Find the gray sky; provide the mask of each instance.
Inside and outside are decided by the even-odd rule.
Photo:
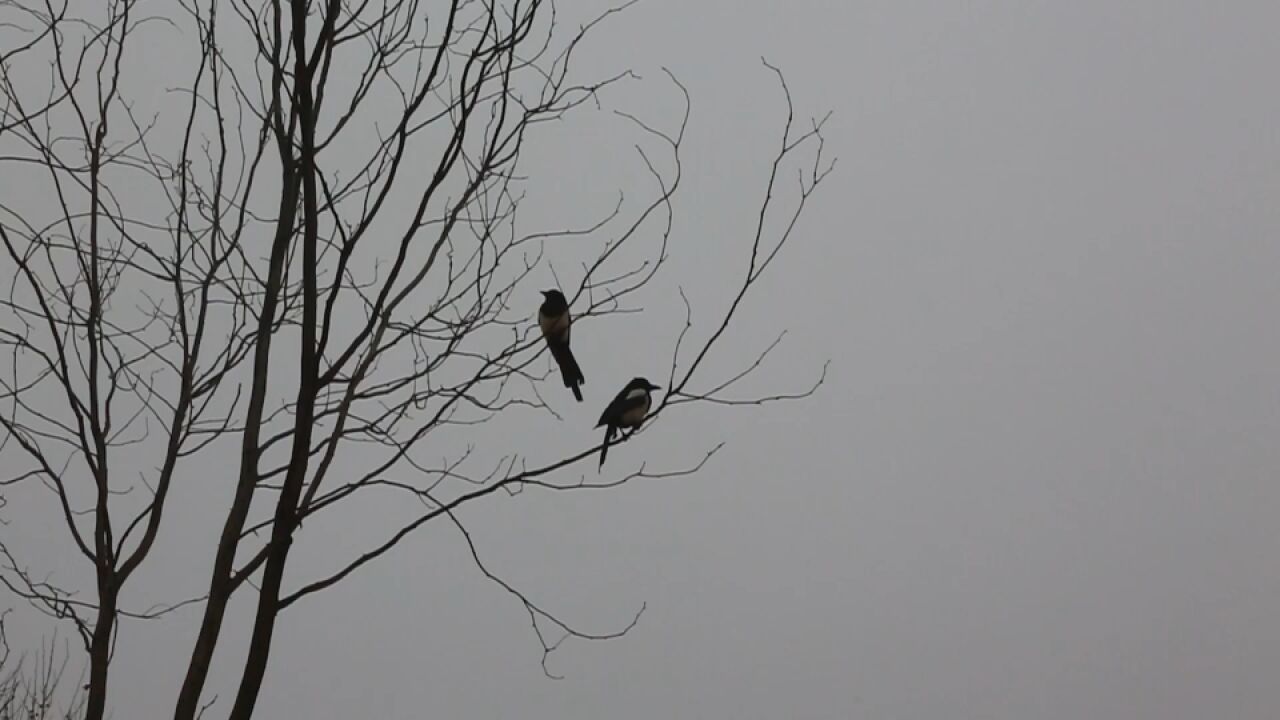
[[[614,492],[493,498],[466,513],[484,557],[536,599],[589,630],[614,630],[647,602],[641,624],[620,641],[568,644],[549,661],[563,681],[545,679],[523,609],[476,571],[456,533],[443,526],[422,532],[354,578],[285,612],[259,707],[262,718],[864,718],[873,719],[1272,718],[1280,707],[1280,521],[1280,341],[1274,314],[1280,303],[1280,132],[1278,6],[1263,2],[743,2],[646,0],[597,35],[580,67],[635,67],[648,81],[631,102],[672,100],[657,68],[667,65],[689,86],[694,103],[668,290],[681,281],[709,305],[725,295],[716,263],[739,262],[781,121],[777,90],[759,55],[785,70],[800,114],[836,111],[827,135],[840,164],[755,296],[714,364],[723,373],[788,326],[788,339],[757,387],[801,389],[830,357],[829,382],[809,401],[746,411],[711,409],[679,414],[609,456],[618,474],[647,458],[686,462],[720,439],[729,445],[699,477],[629,485]],[[161,717],[172,709],[196,614],[127,627],[112,674],[116,718]],[[628,137],[587,134],[587,119],[550,136],[529,162],[554,170],[563,207],[594,202],[599,173],[635,173],[608,153],[627,149]],[[680,304],[654,299],[653,311],[583,335],[590,401],[601,401],[634,372],[618,363],[664,362],[667,348],[649,352],[631,333],[670,333]],[[222,517],[187,509],[140,585],[202,589],[205,568],[174,578]],[[373,511],[306,538],[297,578],[386,534]],[[245,633],[230,631],[220,646],[212,689],[228,703]],[[587,434],[594,408],[557,431]],[[237,619],[253,609],[240,597]]]

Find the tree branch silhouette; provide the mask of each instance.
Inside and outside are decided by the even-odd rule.
[[[602,489],[699,473],[722,446],[683,466],[637,470],[588,482],[576,465],[600,451],[591,440],[561,456],[524,456],[482,434],[487,424],[507,418],[562,418],[545,393],[546,357],[528,299],[548,275],[564,290],[582,327],[638,311],[680,242],[672,206],[683,179],[682,155],[692,106],[690,91],[666,68],[664,78],[684,107],[675,119],[645,117],[612,102],[641,79],[629,69],[582,78],[576,61],[589,37],[637,1],[623,2],[569,29],[550,0],[180,0],[174,5],[117,0],[91,6],[0,0],[0,172],[25,181],[0,201],[3,292],[0,307],[0,489],[56,520],[80,565],[45,578],[20,563],[20,541],[3,545],[5,590],[76,628],[87,654],[84,718],[106,717],[112,652],[124,625],[199,608],[173,716],[190,720],[210,710],[209,675],[214,655],[229,632],[249,638],[228,717],[251,718],[259,699],[282,611],[354,575],[432,520],[447,521],[463,535],[478,570],[522,604],[543,652],[542,667],[567,638],[612,639],[634,628],[641,614],[615,630],[584,632],[490,570],[456,510],[501,491]],[[718,378],[708,363],[749,293],[791,239],[807,203],[835,165],[824,158],[823,117],[800,129],[782,72],[765,63],[778,79],[787,116],[749,239],[743,238],[744,265],[727,308],[704,329],[694,324],[691,303],[673,345],[667,392],[651,411],[645,430],[689,403],[740,406],[807,397],[821,385],[827,368],[807,387],[748,398],[731,395],[739,382],[760,370],[782,335],[737,373]],[[604,210],[531,229],[522,211],[539,176],[525,171],[527,149],[543,131],[589,109],[601,110],[634,138],[632,155],[602,159],[633,164],[642,183]],[[133,581],[173,531],[174,502],[196,473],[226,483],[225,505],[200,510],[220,525],[209,541],[208,588],[193,598],[134,606]],[[342,519],[355,497],[410,496],[420,502],[379,540],[309,579],[293,574],[290,558],[318,525]],[[179,37],[157,77],[176,78],[157,91],[139,71],[145,42]],[[228,623],[228,606],[247,584],[255,613],[246,625]]]

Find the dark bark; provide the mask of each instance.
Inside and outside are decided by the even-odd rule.
[[[115,629],[117,618],[117,590],[109,587],[99,589],[100,605],[89,649],[89,658],[90,668],[84,720],[100,720],[105,716],[108,684],[108,676],[112,647],[112,635]]]
[[[297,510],[309,464],[319,365],[317,350],[317,327],[319,296],[316,267],[319,226],[315,155],[315,123],[316,105],[312,87],[314,67],[308,61],[306,37],[306,0],[292,0],[293,41],[295,58],[293,109],[302,136],[298,168],[303,190],[303,233],[302,237],[303,313],[294,429],[290,463],[275,509],[270,543],[261,584],[250,645],[239,688],[229,717],[233,720],[247,720],[252,716],[266,671],[279,605],[283,576],[297,521]],[[336,19],[338,1],[330,0],[315,53],[318,58]]]
[[[221,632],[227,604],[235,588],[234,565],[240,537],[247,519],[256,482],[262,418],[265,404],[274,316],[277,310],[287,252],[297,207],[298,177],[292,173],[286,180],[280,203],[280,213],[273,242],[262,312],[259,320],[254,358],[253,380],[241,450],[239,478],[234,498],[218,542],[208,597],[197,638],[175,709],[175,720],[193,720],[199,708],[199,700],[207,678],[213,654]]]

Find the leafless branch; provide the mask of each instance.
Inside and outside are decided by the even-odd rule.
[[[681,469],[640,469],[589,481],[578,466],[601,448],[588,439],[567,456],[534,458],[481,431],[488,425],[532,418],[573,421],[550,395],[544,342],[532,320],[538,289],[552,276],[572,300],[576,339],[607,318],[638,312],[681,239],[673,206],[684,175],[682,154],[692,111],[691,93],[669,69],[663,73],[684,108],[675,119],[649,117],[612,100],[641,78],[627,69],[582,77],[575,61],[587,40],[637,0],[628,0],[568,28],[551,0],[310,0],[180,0],[174,7],[121,0],[94,5],[0,2],[0,171],[26,181],[0,201],[0,243],[5,261],[0,302],[0,487],[42,501],[93,573],[67,582],[26,568],[5,548],[0,580],[11,593],[77,629],[89,658],[84,717],[106,717],[109,665],[122,622],[149,620],[198,605],[198,627],[175,710],[177,720],[193,720],[209,707],[208,675],[233,596],[246,584],[256,590],[248,649],[228,717],[247,720],[257,704],[280,612],[382,557],[431,520],[446,519],[461,531],[481,572],[522,603],[543,651],[542,665],[567,637],[606,639],[628,632],[590,633],[573,628],[491,570],[455,511],[498,491],[596,489],[701,472],[721,445]],[[667,393],[649,414],[646,429],[684,404],[755,405],[810,396],[825,380],[827,366],[808,388],[742,398],[739,383],[763,371],[782,334],[742,369],[718,378],[708,360],[750,292],[792,237],[807,202],[835,165],[824,158],[823,118],[799,126],[782,72],[765,63],[778,79],[787,114],[735,290],[724,312],[703,329],[685,295],[686,322],[674,340]],[[633,152],[607,161],[631,162],[642,182],[610,207],[532,230],[522,209],[542,176],[526,166],[527,145],[583,108],[601,109],[627,133]],[[165,540],[176,486],[196,471],[233,487],[212,552],[207,591],[191,599],[164,598],[141,611],[121,606],[122,592]],[[416,498],[423,508],[375,545],[296,585],[285,586],[291,551],[313,525],[341,517],[353,496]],[[184,39],[158,95],[136,77],[142,43],[175,32]]]

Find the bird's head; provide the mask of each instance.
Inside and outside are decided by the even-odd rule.
[[[642,377],[636,377],[629,384],[629,389],[642,389],[648,391],[658,390],[662,387],[654,384]]]
[[[566,302],[566,298],[560,290],[556,289],[552,289],[550,290],[544,290],[540,292],[546,300],[553,302]]]

